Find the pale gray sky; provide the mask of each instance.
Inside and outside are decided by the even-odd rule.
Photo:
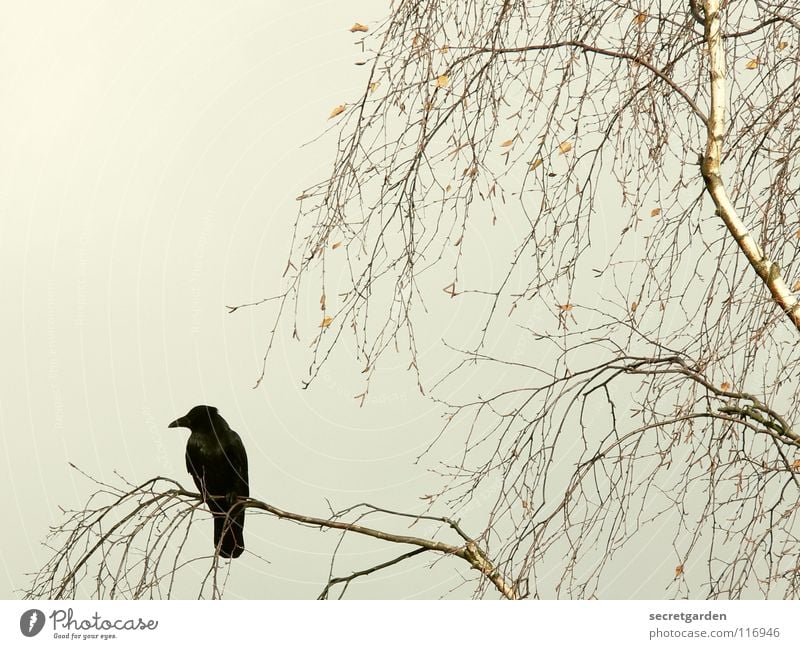
[[[354,65],[361,53],[348,29],[354,21],[371,24],[387,10],[383,4],[365,1],[221,2],[192,1],[122,3],[102,1],[2,3],[0,26],[0,268],[6,299],[0,330],[5,343],[0,410],[2,433],[2,516],[6,528],[1,555],[0,596],[13,598],[47,554],[39,546],[50,525],[61,519],[59,509],[83,503],[92,487],[66,464],[70,461],[103,480],[113,481],[115,469],[135,483],[160,473],[191,484],[182,460],[187,431],[166,428],[167,423],[196,403],[213,403],[243,436],[250,456],[252,494],[284,507],[324,514],[326,498],[341,506],[367,499],[396,507],[424,492],[425,467],[412,464],[438,420],[408,380],[373,388],[375,399],[360,410],[353,399],[360,378],[327,374],[314,391],[300,391],[306,344],[290,346],[288,329],[280,340],[276,362],[262,388],[253,390],[272,312],[264,309],[227,314],[224,306],[277,293],[297,206],[294,197],[330,165],[331,142],[300,148],[327,126],[330,110],[355,94],[366,69]],[[333,536],[251,517],[247,530],[248,547],[272,561],[269,565],[244,559],[235,566],[226,594],[233,597],[315,597],[324,578]],[[364,596],[436,596],[448,571],[426,572],[426,582],[396,577],[363,590]]]

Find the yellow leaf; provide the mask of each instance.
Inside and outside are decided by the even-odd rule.
[[[727,391],[731,388],[731,384],[728,382],[726,381],[722,383],[720,387],[722,391]]]
[[[800,460],[796,460],[791,464],[791,468],[794,470],[800,470]]]
[[[352,33],[357,32],[367,32],[369,28],[365,25],[364,25],[357,22],[348,30]]]
[[[652,217],[656,217],[661,214],[661,208],[655,208],[651,210],[650,215]]]
[[[320,325],[320,328],[327,328],[332,323],[333,319],[331,316],[325,316],[322,321]]]
[[[444,88],[448,86],[449,84],[449,77],[446,75],[439,75],[436,80],[436,85],[440,88]]]
[[[758,57],[755,58],[750,60],[745,66],[746,69],[751,70],[756,69],[760,63],[760,61]]]
[[[346,104],[342,104],[337,106],[330,112],[329,119],[330,119],[337,116],[343,112],[344,112],[346,108]]]
[[[501,147],[510,147],[513,143],[513,139],[507,139],[500,144]]]
[[[573,146],[571,142],[569,141],[563,141],[559,146],[559,150],[561,154],[564,154],[572,150]]]
[[[675,577],[678,577],[682,575],[684,571],[684,566],[685,565],[681,564],[675,567]]]
[[[370,93],[374,93],[377,89],[379,87],[380,83],[379,81],[376,81],[371,83],[370,82],[369,87]]]
[[[334,242],[336,243],[332,244],[332,249],[334,250],[338,248],[342,245],[342,242],[340,241],[338,242]]]
[[[529,170],[533,171],[540,166],[543,162],[544,161],[540,158],[536,158],[530,165]]]
[[[649,16],[645,13],[639,13],[634,17],[633,22],[634,22],[639,25],[643,24],[647,19],[648,17]]]
[[[787,46],[788,48],[788,42],[784,41],[780,41],[777,46],[777,48],[779,51],[785,49]]]
[[[444,54],[448,52],[449,52],[449,44],[446,43],[440,47],[440,53]]]

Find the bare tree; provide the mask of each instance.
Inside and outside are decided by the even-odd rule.
[[[425,551],[456,555],[478,570],[477,597],[494,590],[506,597],[601,597],[616,563],[633,555],[650,529],[668,529],[669,571],[653,576],[668,596],[719,597],[766,596],[797,597],[800,592],[797,454],[798,353],[800,269],[795,258],[800,237],[797,209],[800,6],[796,2],[693,0],[659,2],[531,0],[394,0],[388,20],[370,27],[362,43],[370,59],[362,95],[331,112],[339,143],[328,179],[302,192],[283,294],[251,303],[275,307],[275,324],[266,343],[264,366],[285,323],[298,338],[314,330],[307,388],[343,340],[352,338],[365,383],[357,402],[363,403],[388,351],[402,350],[420,390],[441,405],[446,425],[430,439],[458,437],[464,448],[458,463],[440,466],[441,489],[426,499],[429,515],[440,527],[426,539],[361,528],[360,514],[381,510],[368,505],[322,519],[290,514],[258,500],[245,505],[313,527],[332,527],[414,547],[395,559],[328,582],[326,590]],[[179,547],[198,504],[196,494],[162,479],[110,492],[120,528],[96,534],[105,509],[85,508],[60,529],[69,536],[34,583],[30,596],[70,596],[78,579],[96,578],[99,596],[114,596],[124,573],[145,575],[133,583],[126,579],[127,596],[169,595],[169,578],[182,565],[174,560],[156,570],[161,547]],[[460,340],[444,339],[453,364],[442,378],[418,351],[430,309],[444,302],[474,316]],[[468,536],[455,521],[475,501],[483,502],[481,530]],[[136,574],[128,569],[133,538],[145,539]],[[312,298],[321,308],[319,319],[309,323],[298,307]],[[115,571],[80,572],[90,554]],[[491,251],[491,273],[476,258],[482,247]],[[123,562],[108,563],[109,547],[125,555]],[[119,518],[122,503],[136,513]]]
[[[364,376],[363,402],[387,350],[404,349],[421,390],[440,402],[447,419],[442,434],[463,439],[462,462],[442,468],[442,488],[429,506],[447,508],[453,516],[478,493],[492,498],[479,539],[519,596],[600,597],[612,562],[632,551],[647,528],[669,528],[672,563],[660,580],[669,596],[798,596],[798,437],[792,421],[798,406],[798,334],[800,330],[797,205],[800,6],[796,2],[687,0],[654,3],[620,2],[396,0],[389,18],[362,41],[372,57],[363,93],[355,102],[333,110],[340,135],[330,177],[302,193],[295,240],[287,266],[287,293],[276,297],[278,318],[267,344],[265,364],[282,321],[292,320],[294,333],[318,326],[307,381],[311,384],[344,336],[352,336]],[[444,299],[477,316],[480,325],[448,344],[454,362],[446,378],[434,380],[418,345],[430,304]],[[318,289],[322,323],[305,321],[296,308]],[[480,245],[490,246],[496,278],[476,267]],[[478,385],[470,395],[461,388],[465,375]]]

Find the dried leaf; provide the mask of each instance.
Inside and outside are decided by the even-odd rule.
[[[530,165],[529,170],[532,171],[536,170],[543,162],[544,161],[540,158],[536,158]]]
[[[448,76],[443,74],[444,75],[439,75],[436,80],[436,86],[439,88],[444,88],[448,86],[449,84],[449,78]]]
[[[440,53],[445,54],[448,52],[449,52],[449,44],[446,43],[440,47]]]
[[[561,154],[564,154],[572,150],[573,146],[571,142],[569,141],[565,141],[560,144],[559,145],[559,150]]]
[[[504,141],[500,144],[500,147],[510,147],[513,143],[513,137],[512,139],[508,139]]]
[[[800,239],[800,229],[798,230],[797,230],[795,234],[796,238]]]
[[[731,384],[729,382],[725,381],[720,386],[721,390],[726,391],[727,391],[731,388]]]
[[[333,319],[333,317],[329,316],[325,316],[322,321],[320,325],[320,328],[327,328],[332,323]]]
[[[795,291],[800,291],[800,280],[797,280],[792,287],[792,290]]]
[[[346,108],[346,104],[341,104],[337,106],[330,112],[329,119],[335,117],[344,112]]]
[[[369,89],[371,94],[375,94],[374,93],[377,89],[379,87],[380,83],[379,81],[376,81],[369,84]]]
[[[799,460],[795,460],[791,465],[791,468],[794,470],[800,470],[800,459],[797,459]]]
[[[777,46],[777,48],[779,51],[784,49],[789,46],[788,42],[784,41],[780,41]]]
[[[449,182],[445,188],[445,192],[446,192],[450,193],[448,192],[452,191],[452,186]]]
[[[684,571],[684,566],[685,565],[681,564],[675,567],[675,577],[678,577],[682,575]]]
[[[755,58],[750,60],[745,66],[745,68],[749,70],[753,70],[757,68],[760,63],[760,61],[758,57]]]
[[[573,305],[569,303],[565,303],[567,304],[562,304],[558,305],[559,309],[564,312],[568,312],[572,310],[573,309]]]
[[[630,308],[632,312],[636,312],[636,311],[638,307],[638,302],[635,301],[631,303]]]
[[[321,310],[325,311],[326,301],[326,295],[323,293],[320,298],[320,304]]]
[[[342,243],[343,242],[339,241],[332,244],[332,249],[334,250],[340,247],[341,247]]]
[[[655,208],[651,210],[650,215],[652,217],[656,217],[661,214],[662,211],[661,208]]]
[[[367,32],[369,28],[365,25],[364,25],[357,22],[348,30],[352,33],[359,32]]]
[[[639,25],[643,24],[647,19],[648,17],[649,16],[645,13],[639,13],[634,17],[633,22]]]

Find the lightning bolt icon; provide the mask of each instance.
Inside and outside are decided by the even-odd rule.
[[[37,612],[33,611],[30,616],[29,621],[29,631],[31,631],[36,623],[37,621]]]

